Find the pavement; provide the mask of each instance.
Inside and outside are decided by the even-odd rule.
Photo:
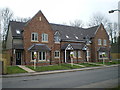
[[[35,71],[31,69],[26,67],[27,66],[20,65],[16,65],[29,73],[35,72]]]
[[[2,75],[3,78],[15,77],[19,77],[30,76],[40,75],[51,74],[59,73],[70,72],[81,71],[88,70],[99,69],[104,68],[115,67],[119,65],[119,64],[115,65],[111,65],[107,66],[108,65],[103,66],[91,67],[89,67],[77,69],[63,70],[47,71],[43,72],[34,72],[24,73],[16,74]]]

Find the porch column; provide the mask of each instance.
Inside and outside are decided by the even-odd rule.
[[[65,64],[66,62],[66,48],[65,50]]]
[[[89,58],[88,54],[89,52],[87,48],[87,62],[89,62]]]

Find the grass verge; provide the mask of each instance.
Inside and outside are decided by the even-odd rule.
[[[116,64],[120,64],[120,61],[114,60],[116,61],[109,62],[105,62],[105,65],[111,65]],[[98,64],[103,64],[103,62],[95,62]]]
[[[7,69],[7,74],[14,74],[21,73],[25,73],[28,72],[22,69],[17,66],[8,66]]]
[[[82,68],[80,66],[76,66],[76,65],[71,66],[70,64],[62,64],[60,65],[45,66],[37,66],[35,70],[34,67],[35,66],[25,66],[31,69],[39,72],[48,71],[61,70],[73,69],[78,68]]]

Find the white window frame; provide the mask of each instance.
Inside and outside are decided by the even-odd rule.
[[[99,59],[103,59],[103,57],[100,58],[100,54],[101,56],[103,52],[99,52]],[[106,51],[105,53],[107,56],[104,58],[107,59],[108,57],[107,52],[106,54]]]
[[[107,44],[107,40],[105,38],[103,41],[103,45],[106,46]]]
[[[60,37],[58,36],[54,36],[55,42],[56,43],[60,43]]]
[[[78,51],[78,58],[81,58],[81,51]]]
[[[48,42],[48,34],[44,33],[42,33],[42,42]]]
[[[56,50],[54,53],[54,57],[56,58],[60,58],[60,56],[60,51]],[[56,53],[59,53],[58,55],[59,55],[58,57],[57,55],[56,57]]]
[[[98,39],[98,45],[102,45],[102,39]]]
[[[38,33],[34,32],[31,33],[31,42],[32,41],[38,41]],[[33,39],[32,35],[33,36],[34,33],[34,40],[32,40]],[[35,40],[36,36],[37,34],[37,40]]]
[[[41,57],[42,59],[40,60],[40,54],[39,56],[40,52],[38,52],[38,59],[39,61],[46,61],[46,51],[45,54],[45,59],[43,60],[43,56],[43,52],[41,52]]]
[[[75,59],[77,55],[76,51],[73,51],[73,56]]]

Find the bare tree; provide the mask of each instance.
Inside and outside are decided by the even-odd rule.
[[[100,13],[95,13],[97,14],[93,14],[93,15],[90,19],[90,21],[88,25],[88,26],[92,27],[90,26],[96,26],[101,24],[102,23],[105,27],[106,29],[108,22],[109,24],[109,21],[104,15]]]
[[[31,18],[30,17],[26,18],[17,17],[13,19],[16,21],[22,22],[26,22],[30,20]]]
[[[76,27],[81,27],[82,29],[83,25],[84,25],[82,20],[79,20],[77,19],[72,22],[70,22],[70,25]]]
[[[13,17],[13,12],[8,8],[4,8],[0,10],[1,16],[1,23],[3,27],[2,30],[2,38],[4,42],[6,35],[8,28],[9,22]]]
[[[111,43],[116,43],[117,41],[117,32],[118,34],[117,30],[117,26],[118,26],[116,22],[112,23],[108,23],[107,25],[107,28],[106,28],[110,37],[111,41]]]

